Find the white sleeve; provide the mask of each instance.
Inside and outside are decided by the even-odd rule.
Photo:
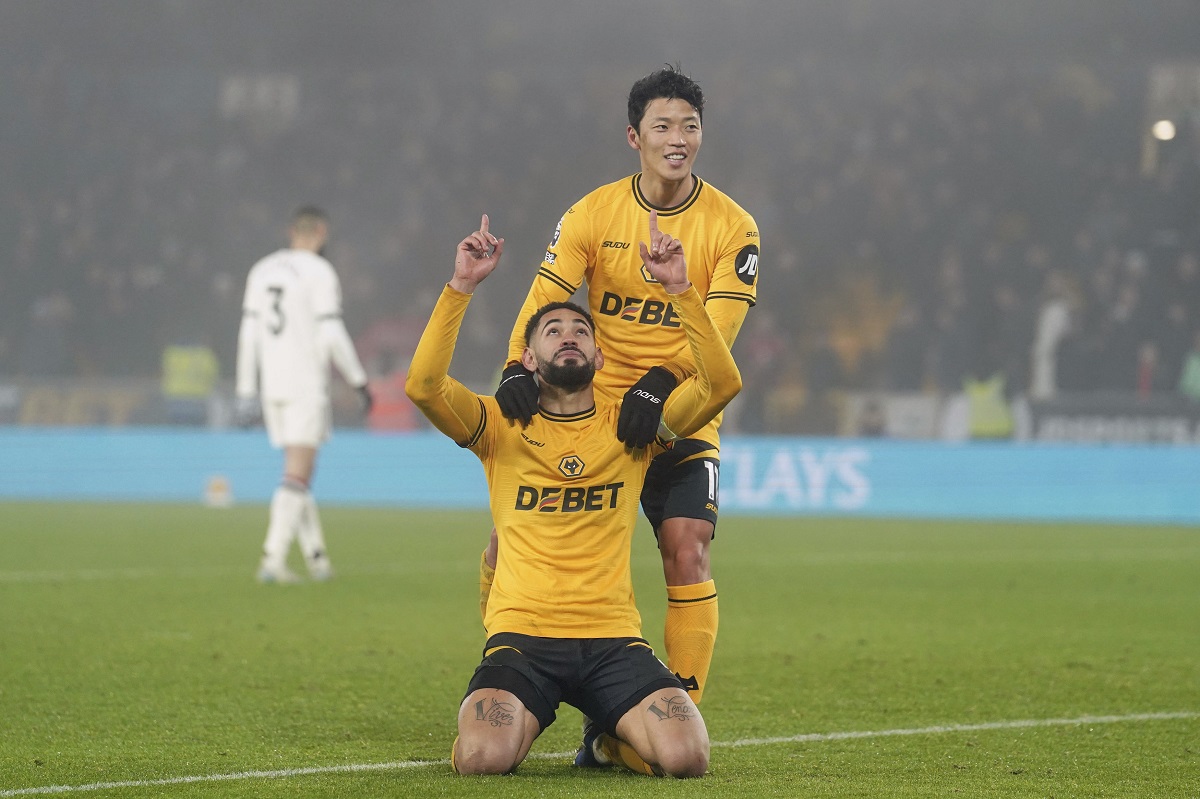
[[[239,330],[236,367],[236,383],[235,392],[238,397],[243,398],[254,397],[258,392],[259,350],[259,326],[257,317],[258,309],[254,308],[252,290],[254,278],[253,273],[248,279],[243,305],[243,313]]]
[[[341,318],[327,316],[320,320],[318,335],[323,350],[328,353],[331,361],[349,384],[357,388],[367,384],[367,376],[355,350],[353,343]]]
[[[326,260],[320,259],[324,267],[319,273],[320,280],[312,296],[314,314],[318,324],[317,336],[320,347],[350,386],[359,387],[367,385],[367,377],[342,319],[342,295],[340,283],[335,270]]]

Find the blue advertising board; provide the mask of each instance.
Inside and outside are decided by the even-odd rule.
[[[1200,522],[1200,495],[1195,486],[1200,477],[1200,448],[1146,445],[1119,445],[908,442],[869,440],[770,438],[726,440],[722,446],[721,511],[773,514],[859,515],[879,517],[1086,520],[1180,523]]]
[[[1049,443],[950,443],[874,440],[728,436],[723,443],[720,476],[720,509],[725,514],[1065,520],[1186,524],[1200,522],[1200,447],[1159,445],[1100,445]],[[0,428],[0,500],[152,502],[201,502],[216,479],[228,488],[233,502],[266,503],[279,479],[281,454],[269,447],[262,431],[204,431],[163,428]],[[487,508],[482,467],[473,455],[436,433],[383,434],[340,430],[321,452],[314,489],[322,504],[397,507]]]

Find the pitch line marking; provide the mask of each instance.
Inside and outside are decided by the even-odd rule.
[[[189,579],[220,577],[241,577],[247,579],[248,572],[243,568],[213,566],[171,569],[155,568],[126,568],[12,571],[0,571],[0,584],[65,583],[112,581],[131,581],[184,578]],[[467,571],[461,564],[448,561],[423,561],[421,565],[397,564],[340,569],[338,574],[358,576],[388,576],[421,573],[426,574],[432,571],[449,573]]]
[[[919,728],[801,734],[793,736],[747,738],[724,742],[712,742],[712,748],[732,748],[787,743],[799,743],[1013,729],[1167,720],[1182,720],[1200,718],[1200,712],[1180,711],[1118,715],[1089,715],[1080,717],[1000,721],[972,724],[938,725]],[[449,766],[449,759],[435,760],[413,760],[371,764],[356,764],[187,776],[149,780],[137,780],[0,790],[0,797],[61,794],[128,788],[151,787],[248,779],[269,779],[322,774],[399,770],[429,766]],[[564,759],[573,756],[574,752],[532,753],[528,759]]]
[[[1006,565],[1032,563],[1145,563],[1165,561],[1200,560],[1200,547],[1185,546],[1139,549],[1111,548],[1089,552],[1048,552],[1041,550],[975,550],[969,553],[948,552],[882,551],[855,553],[798,553],[790,560],[800,567],[819,565],[823,566],[888,565],[900,563],[979,563],[991,565]],[[0,584],[55,583],[103,581],[245,576],[245,568],[212,566],[173,569],[151,568],[92,568],[16,571],[0,571]],[[466,569],[461,562],[452,560],[434,561],[425,560],[418,565],[403,563],[342,568],[338,573],[350,576],[389,576],[431,572],[459,573]]]
[[[1108,724],[1137,721],[1172,720],[1200,718],[1199,712],[1180,711],[1182,712],[1130,714],[1124,715],[1096,715],[1073,718],[1018,720],[969,724],[933,726],[921,728],[800,734],[795,736],[741,739],[729,742],[712,742],[712,748],[727,748],[785,743],[816,742],[886,737],[1029,728],[1097,724]]]

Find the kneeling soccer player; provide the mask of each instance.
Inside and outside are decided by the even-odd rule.
[[[638,243],[643,264],[669,294],[683,324],[698,372],[668,397],[657,441],[644,449],[629,449],[614,436],[621,404],[597,398],[591,380],[604,361],[589,313],[570,301],[544,305],[528,321],[523,362],[539,379],[538,412],[526,428],[504,419],[493,397],[476,394],[447,375],[458,331],[473,291],[499,263],[505,242],[490,233],[486,214],[479,229],[458,244],[453,277],[443,291],[415,353],[405,386],[409,396],[438,429],[481,459],[501,547],[485,621],[489,637],[460,709],[452,762],[462,774],[504,774],[517,768],[563,701],[579,709],[592,721],[575,763],[588,766],[617,763],[644,774],[697,777],[707,770],[710,742],[703,719],[679,680],[659,661],[642,635],[630,574],[630,547],[638,512],[638,498],[651,458],[712,420],[740,390],[741,378],[727,347],[689,281],[682,243],[658,230],[656,212],[649,214],[649,244]]]

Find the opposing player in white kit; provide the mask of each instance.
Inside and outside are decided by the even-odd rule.
[[[247,280],[238,343],[236,393],[242,409],[259,396],[263,420],[272,445],[284,451],[283,477],[271,500],[269,524],[258,574],[259,582],[295,582],[299,578],[285,566],[292,541],[297,539],[311,578],[324,581],[333,575],[317,510],[310,488],[318,449],[330,436],[331,418],[329,386],[331,362],[361,396],[365,413],[370,411],[371,398],[366,375],[341,317],[341,286],[333,266],[320,254],[328,237],[328,218],[322,210],[308,205],[295,212],[289,230],[289,247],[268,255],[253,266]]]

